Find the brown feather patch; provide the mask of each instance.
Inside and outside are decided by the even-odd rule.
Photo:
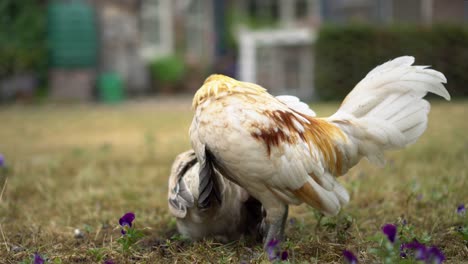
[[[322,186],[323,186],[323,182],[321,178],[320,177],[316,177],[318,176],[314,173],[309,173],[308,175],[318,184]]]
[[[292,123],[292,119],[287,114],[292,114],[281,111],[266,111],[263,113],[273,120],[273,121],[276,126],[267,128],[261,127],[256,127],[260,130],[260,134],[254,133],[250,133],[253,137],[264,142],[267,148],[268,155],[270,155],[272,147],[277,147],[281,144],[286,143],[293,144],[297,143],[297,135],[291,134],[291,132],[295,131]],[[289,137],[286,133],[286,129],[290,132]]]
[[[294,195],[300,199],[300,200],[317,209],[322,211],[326,211],[326,209],[319,195],[314,189],[309,182],[306,182],[303,186],[298,189],[292,191]]]
[[[272,147],[278,147],[282,144],[296,144],[300,138],[309,144],[310,149],[318,148],[322,154],[325,165],[332,174],[339,175],[343,174],[343,155],[335,142],[338,140],[346,140],[344,133],[336,126],[323,119],[311,117],[297,112],[281,111],[282,110],[270,111],[263,111],[263,114],[270,118],[276,126],[268,127],[256,127],[261,133],[252,132],[251,135],[255,138],[264,142],[267,148],[268,155],[270,155]],[[294,124],[298,124],[304,128],[303,130],[298,129]],[[308,122],[304,121],[305,118]]]

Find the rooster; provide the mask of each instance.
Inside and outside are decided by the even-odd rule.
[[[184,236],[193,240],[198,240],[210,237],[224,243],[237,239],[244,235],[251,235],[259,237],[258,229],[262,220],[261,204],[247,193],[243,188],[223,178],[218,172],[210,173],[203,171],[199,172],[199,165],[193,150],[189,150],[178,155],[173,163],[169,180],[168,204],[171,214],[176,217],[177,229]],[[205,166],[205,170],[211,166]]]
[[[253,83],[243,82],[221,75],[210,75],[192,99],[195,113],[190,129],[190,137],[192,146],[201,165],[199,169],[213,173],[218,170],[226,177],[244,188],[263,205],[266,215],[262,224],[265,235],[264,246],[273,239],[282,240],[289,206],[306,203],[327,215],[336,215],[349,200],[349,193],[336,179],[364,158],[378,164],[384,165],[384,151],[402,148],[415,142],[426,129],[430,104],[423,98],[429,91],[450,101],[450,95],[442,84],[447,82],[444,74],[424,66],[413,66],[414,57],[404,56],[387,62],[371,70],[362,81],[357,84],[344,100],[336,113],[326,118],[318,118],[309,106],[292,96],[272,96],[262,87]]]

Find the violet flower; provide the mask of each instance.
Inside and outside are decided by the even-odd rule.
[[[36,252],[35,254],[34,252],[34,259],[33,263],[36,264],[44,264],[45,262],[45,261],[41,256],[40,254]]]
[[[419,243],[416,239],[412,242],[408,243],[402,245],[400,255],[404,254],[406,256],[407,249],[411,250],[414,252],[414,256],[416,260],[424,261],[424,263],[429,264],[441,264],[445,259],[445,257],[442,251],[440,251],[437,247],[433,246],[429,248],[428,248],[423,244]]]
[[[0,167],[4,167],[5,166],[5,162],[4,157],[1,153],[0,156]]]
[[[445,259],[445,257],[443,253],[437,247],[433,246],[427,251],[426,262],[427,263],[431,263],[431,264],[435,263],[438,264],[442,263]]]
[[[106,259],[104,262],[104,264],[115,264],[113,260],[111,259]]]
[[[405,226],[407,225],[407,220],[405,219],[402,220],[402,225]]]
[[[397,228],[395,225],[391,224],[387,224],[382,227],[382,231],[386,236],[391,243],[394,243],[395,241],[396,236]]]
[[[288,258],[288,253],[286,250],[281,252],[280,251],[279,244],[280,246],[279,240],[275,239],[273,239],[268,242],[266,252],[267,250],[268,257],[270,261],[277,260],[287,260]]]
[[[414,242],[404,243],[400,249],[406,256],[407,249],[408,249],[414,252],[414,257],[415,255],[416,260],[423,260],[425,259],[427,254],[427,250],[425,245],[420,243],[416,240],[412,241]]]
[[[400,246],[399,251],[400,249],[400,257],[402,258],[406,258],[407,256],[407,254],[404,247],[405,245],[405,243],[402,243]]]
[[[289,255],[287,251],[286,250],[281,253],[281,258],[279,258],[283,261],[287,260],[288,259],[288,255]]]
[[[419,201],[422,201],[423,198],[423,194],[418,194],[416,198],[418,202]]]
[[[119,219],[119,223],[122,227],[121,231],[122,235],[125,235],[127,233],[125,229],[127,227],[132,227],[132,222],[133,222],[135,218],[135,214],[133,212],[129,212],[125,214]]]
[[[278,244],[279,246],[279,240],[275,239],[273,239],[268,242],[266,252],[267,250],[268,257],[270,261],[275,260],[277,257],[277,253],[276,255]]]
[[[461,216],[464,216],[466,212],[466,209],[464,204],[460,204],[457,208],[457,214]]]
[[[293,225],[292,226],[296,224],[297,223],[297,219],[293,217],[289,219],[289,225]]]
[[[357,258],[352,252],[348,250],[344,250],[343,253],[344,258],[345,262],[345,263],[350,264],[357,264],[358,262]]]

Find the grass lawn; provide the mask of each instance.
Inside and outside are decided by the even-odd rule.
[[[38,252],[54,263],[102,263],[110,258],[116,263],[241,263],[256,263],[269,261],[261,247],[248,239],[223,245],[213,241],[189,242],[176,235],[174,219],[170,216],[167,207],[167,182],[170,166],[176,154],[190,148],[188,130],[192,116],[189,102],[175,106],[169,103],[131,103],[115,106],[79,105],[11,106],[0,108],[0,153],[4,154],[7,171],[2,170],[0,180],[0,263],[14,263],[30,260],[33,253]],[[407,222],[403,236],[407,239],[415,238],[428,244],[438,246],[444,253],[448,263],[468,262],[468,244],[456,231],[460,225],[468,226],[468,214],[464,219],[456,213],[457,205],[468,202],[468,119],[468,101],[445,102],[435,101],[432,105],[428,130],[418,142],[404,150],[388,153],[386,167],[378,168],[364,160],[341,179],[351,195],[351,201],[337,217],[320,219],[314,210],[304,205],[291,208],[286,232],[288,240],[284,243],[291,263],[343,263],[342,250],[348,249],[355,253],[362,263],[382,262],[371,249],[381,248],[374,238],[384,224]],[[120,235],[118,220],[128,210],[136,213],[135,227],[143,231],[144,236],[130,251],[124,252],[117,241]],[[312,107],[320,115],[327,115],[337,108],[337,104],[317,104]],[[75,230],[81,232],[77,239]]]

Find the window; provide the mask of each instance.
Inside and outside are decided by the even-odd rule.
[[[192,0],[189,4],[185,13],[185,32],[186,36],[185,41],[186,54],[190,60],[196,61],[202,64],[211,62],[214,51],[214,36],[212,2],[208,0]]]
[[[278,0],[248,0],[246,5],[247,9],[247,14],[251,19],[260,21],[256,23],[262,23],[271,22],[269,23],[277,22],[279,18],[279,7]]]
[[[283,1],[277,0],[245,0],[239,7],[244,8],[243,12],[248,16],[253,26],[262,27],[275,26],[276,23],[289,24],[295,24],[306,20],[319,13],[318,7],[319,5],[319,0],[287,0]]]
[[[141,55],[146,60],[151,60],[172,53],[173,39],[171,0],[142,0],[140,12],[141,20]]]
[[[311,14],[308,14],[309,9],[310,10],[309,6],[311,3],[310,4],[308,0],[296,0],[295,7],[295,15],[296,19],[302,19],[306,18]]]

